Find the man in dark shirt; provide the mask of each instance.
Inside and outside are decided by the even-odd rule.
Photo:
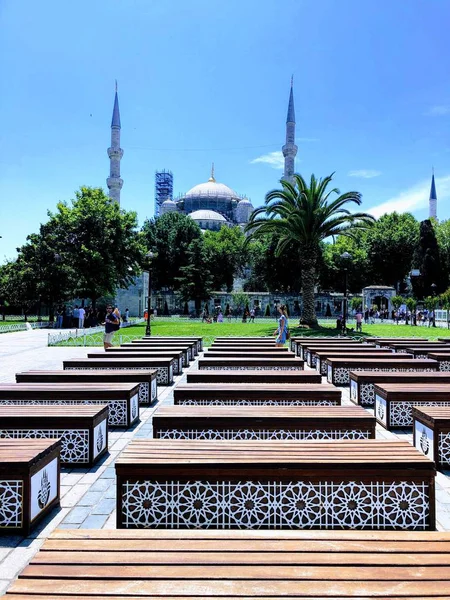
[[[104,349],[112,347],[112,338],[115,332],[120,326],[120,321],[118,317],[112,312],[113,310],[112,306],[107,306],[106,313],[105,322],[104,345]]]

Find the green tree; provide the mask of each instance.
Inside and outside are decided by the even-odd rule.
[[[185,301],[194,300],[195,304],[195,308],[197,316],[200,314],[201,306],[201,302],[209,299],[211,292],[211,276],[205,265],[206,258],[202,238],[194,239],[190,244],[187,251],[188,264],[180,268],[181,273],[177,281],[181,298]]]
[[[266,195],[265,206],[255,210],[246,229],[252,238],[275,233],[280,235],[275,253],[280,257],[289,247],[294,246],[298,253],[298,263],[302,278],[303,304],[303,319],[306,324],[313,327],[318,326],[315,310],[314,288],[316,283],[318,262],[322,251],[321,243],[328,237],[340,235],[351,235],[356,229],[369,227],[374,218],[365,213],[350,213],[347,206],[351,204],[361,205],[361,193],[352,191],[341,195],[338,189],[327,190],[327,186],[332,182],[332,175],[319,180],[312,174],[309,186],[301,175],[295,174],[292,183],[281,179],[282,189],[273,190]],[[333,200],[329,198],[335,193],[338,197]]]
[[[99,297],[115,293],[117,287],[128,287],[140,272],[143,259],[143,243],[137,229],[137,216],[135,212],[123,210],[99,188],[81,187],[71,205],[64,202],[58,203],[56,213],[49,212],[50,219],[48,224],[57,238],[63,241],[61,252],[62,263],[69,265],[73,272],[71,295],[76,297],[90,298],[94,308]]]
[[[229,293],[233,288],[234,278],[242,274],[247,260],[248,252],[244,249],[245,237],[242,231],[239,227],[221,227],[219,231],[205,231],[204,236],[204,245],[206,257],[206,265],[211,274],[213,289],[218,291],[224,289]]]
[[[399,214],[395,212],[381,216],[372,227],[361,235],[361,248],[367,253],[367,274],[373,284],[391,285],[401,292],[401,283],[411,270],[412,256],[419,239],[419,222],[409,213]]]
[[[433,292],[433,283],[436,287],[436,292],[442,291],[443,287],[442,281],[443,281],[439,249],[437,240],[432,222],[428,219],[420,222],[420,230],[419,241],[416,247],[413,257],[413,267],[420,270],[420,277],[416,277],[412,279],[412,283],[415,296],[423,299],[426,295],[430,296]]]
[[[360,293],[363,288],[371,283],[370,268],[366,249],[361,243],[361,234],[364,232],[356,232],[354,239],[346,236],[338,236],[334,243],[325,243],[322,245],[323,251],[319,261],[319,278],[321,288],[327,290],[340,290],[344,292],[343,262],[341,255],[348,251],[352,258],[347,266],[348,270],[348,290],[352,293]]]
[[[248,303],[249,302],[249,298],[247,294],[245,292],[241,291],[237,291],[232,294],[233,304],[237,312],[240,313]]]
[[[439,249],[441,268],[442,269],[441,280],[442,287],[448,286],[450,282],[450,219],[438,222],[432,221]]]
[[[355,296],[351,298],[350,303],[351,309],[354,310],[362,309],[363,300],[362,297],[358,296]]]
[[[147,249],[157,254],[152,263],[152,277],[154,289],[167,288],[173,290],[178,290],[182,279],[182,269],[189,265],[189,248],[192,241],[202,239],[201,229],[193,219],[184,214],[173,212],[161,216],[157,218],[145,221],[142,230],[143,235]]]
[[[398,310],[402,304],[405,304],[405,300],[402,296],[398,295],[391,297],[391,302],[394,307],[395,310]]]

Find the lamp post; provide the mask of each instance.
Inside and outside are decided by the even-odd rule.
[[[437,285],[434,283],[432,283],[430,287],[431,287],[431,289],[432,297],[435,298],[436,294]],[[432,326],[435,327],[436,327],[435,323],[436,317],[435,313],[436,309],[436,307],[434,304],[433,309],[433,319]]]
[[[347,323],[348,307],[347,291],[348,283],[348,265],[352,258],[351,254],[345,251],[341,256],[341,260],[343,261],[344,279],[344,300],[343,313],[342,330],[345,335],[346,332]]]
[[[151,333],[151,313],[150,315],[151,309],[151,262],[154,257],[154,253],[150,251],[146,255],[148,267],[147,271],[148,273],[148,291],[147,314],[147,321],[145,335],[150,337]]]

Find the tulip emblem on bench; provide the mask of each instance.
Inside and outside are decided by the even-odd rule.
[[[96,445],[97,451],[99,452],[102,450],[103,446],[103,436],[102,431],[100,426],[98,433]]]
[[[429,453],[430,447],[429,441],[426,434],[425,429],[422,429],[422,432],[420,438],[420,445],[423,452],[426,456]]]
[[[378,405],[378,410],[377,410],[379,418],[382,420],[384,419],[384,408],[382,404],[380,402]]]
[[[47,472],[44,468],[43,474],[41,480],[41,486],[38,493],[37,497],[39,509],[43,509],[47,505],[50,495],[51,486],[50,482],[48,478]]]

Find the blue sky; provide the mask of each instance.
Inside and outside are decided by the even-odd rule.
[[[54,0],[1,0],[0,5],[0,70],[2,74],[0,117],[0,261],[14,256],[16,247],[46,219],[46,209],[53,209],[59,200],[70,200],[81,185],[106,186],[114,80],[118,79],[124,155],[122,162],[122,207],[137,210],[141,222],[154,213],[154,170],[172,169],[176,195],[209,178],[211,161],[215,163],[216,179],[249,196],[256,207],[262,203],[266,192],[276,186],[282,173],[277,155],[283,143],[290,78],[294,73],[298,152],[296,170],[308,177],[313,172],[319,177],[336,170],[335,183],[343,191],[354,189],[363,192],[363,208],[377,214],[392,210],[410,210],[420,219],[426,218],[432,164],[436,174],[439,219],[450,218],[450,46],[448,42],[449,0],[224,0],[80,0],[71,3]]]

